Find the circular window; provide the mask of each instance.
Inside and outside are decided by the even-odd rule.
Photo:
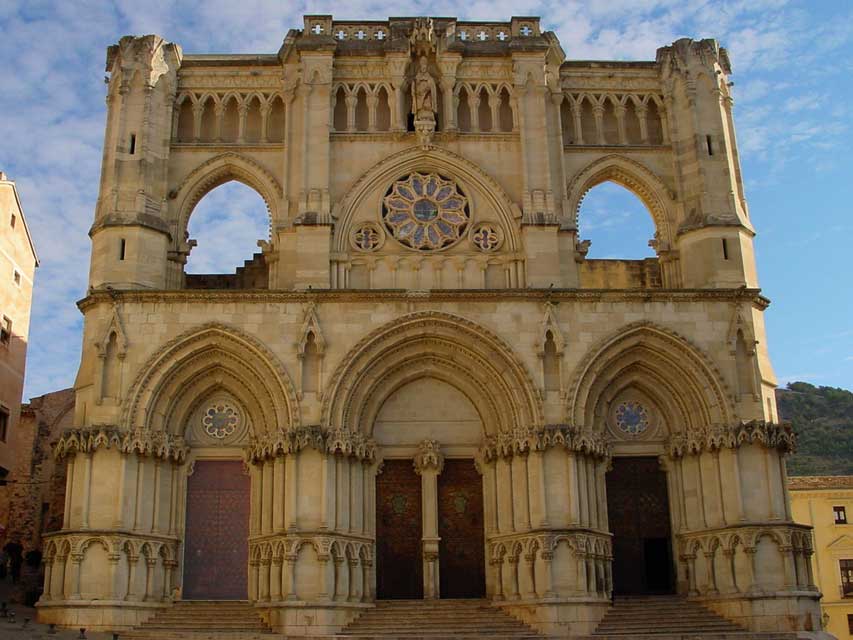
[[[470,220],[468,200],[455,183],[437,174],[412,173],[407,177],[394,183],[383,200],[383,220],[389,232],[402,244],[415,250],[428,251],[443,249],[457,242],[465,232]]]
[[[620,404],[616,409],[615,415],[616,425],[619,430],[629,435],[639,435],[646,431],[649,427],[649,416],[647,411],[643,405],[635,401],[628,401]]]
[[[205,433],[213,438],[222,439],[226,438],[234,433],[239,423],[239,415],[236,409],[232,406],[226,403],[219,402],[212,405],[205,411],[202,420]]]
[[[350,241],[353,248],[361,252],[371,252],[376,251],[383,245],[385,238],[385,233],[377,223],[369,222],[360,225],[351,231]]]

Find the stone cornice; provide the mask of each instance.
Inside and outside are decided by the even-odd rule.
[[[189,449],[183,438],[161,431],[153,431],[146,429],[138,429],[130,431],[123,431],[114,426],[95,426],[86,428],[65,429],[53,447],[54,457],[58,460],[68,455],[93,452],[100,448],[115,449],[122,453],[132,453],[182,463],[186,460]]]
[[[77,304],[83,312],[101,303],[113,304],[116,299],[128,303],[165,303],[256,302],[260,303],[325,302],[380,302],[384,301],[425,302],[457,301],[463,300],[467,303],[504,301],[555,302],[569,301],[592,302],[743,302],[752,304],[763,312],[771,302],[760,294],[760,289],[732,289],[515,289],[415,290],[387,289],[343,290],[337,289],[304,291],[272,290],[95,290]]]
[[[534,451],[543,451],[552,447],[562,447],[567,450],[598,458],[607,458],[611,454],[604,436],[563,424],[552,424],[541,427],[531,427],[487,437],[479,452],[484,462],[490,462],[500,458],[508,458],[518,455],[524,455]]]
[[[673,434],[666,445],[670,456],[674,458],[727,448],[735,449],[745,444],[759,444],[770,449],[776,449],[783,453],[791,453],[795,450],[796,438],[790,423],[775,424],[760,420],[754,420],[733,425],[710,427],[702,431],[683,434]]]
[[[252,438],[245,452],[247,462],[253,463],[299,452],[307,448],[312,448],[323,453],[336,454],[371,463],[376,460],[376,444],[372,439],[366,438],[363,434],[343,429],[325,429],[318,425],[309,425],[286,430],[280,430]]]

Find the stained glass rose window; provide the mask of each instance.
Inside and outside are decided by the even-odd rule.
[[[390,233],[401,243],[416,250],[428,251],[441,249],[456,243],[463,235],[469,223],[470,217],[468,200],[455,183],[437,174],[412,173],[407,177],[394,183],[383,200],[383,220]]]
[[[649,418],[648,413],[644,406],[638,402],[634,401],[628,401],[620,404],[616,409],[615,415],[616,425],[619,430],[629,435],[639,435],[647,430],[649,426]]]

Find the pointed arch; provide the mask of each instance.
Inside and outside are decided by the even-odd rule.
[[[417,379],[431,377],[448,383],[466,395],[477,410],[487,433],[507,432],[518,428],[539,425],[543,422],[541,400],[528,372],[510,346],[486,328],[460,316],[437,312],[418,312],[401,317],[370,333],[350,350],[331,378],[323,401],[322,424],[330,428],[370,433],[378,413],[384,402],[394,391]]]
[[[333,243],[333,250],[342,253],[349,253],[349,236],[354,217],[364,201],[371,195],[381,191],[383,195],[388,185],[401,176],[414,171],[439,173],[457,180],[468,193],[475,191],[482,197],[485,205],[491,207],[500,219],[505,236],[504,245],[507,252],[519,251],[521,247],[518,225],[515,220],[521,217],[521,212],[498,182],[477,165],[466,158],[451,151],[434,147],[412,147],[388,156],[358,178],[342,201],[336,205],[333,214],[337,221]]]
[[[710,427],[732,424],[735,418],[733,399],[718,370],[707,356],[697,347],[675,332],[649,322],[641,322],[625,327],[603,340],[589,351],[577,369],[568,399],[566,421],[587,429],[600,430],[604,428],[602,403],[624,388],[635,387],[647,394],[667,413],[670,428],[686,431],[700,431]]]
[[[125,428],[177,432],[185,427],[185,420],[200,399],[217,389],[224,389],[236,396],[251,413],[250,420],[256,430],[273,431],[298,426],[300,413],[294,388],[289,376],[274,354],[255,338],[236,328],[219,323],[207,323],[180,335],[159,349],[140,370],[130,389],[122,409],[121,425]]]
[[[612,154],[596,160],[580,171],[570,180],[567,190],[570,211],[574,212],[574,222],[577,227],[580,209],[583,199],[592,188],[604,182],[611,181],[631,191],[645,204],[653,219],[659,239],[672,246],[674,240],[673,231],[676,226],[676,204],[674,195],[659,177],[645,166],[633,160],[616,154]]]
[[[169,195],[175,202],[176,225],[178,233],[173,234],[176,243],[182,241],[188,228],[189,219],[198,202],[208,193],[217,187],[232,180],[240,182],[253,189],[263,198],[272,221],[278,219],[279,203],[282,196],[282,188],[277,179],[265,168],[254,160],[235,152],[225,152],[210,159],[193,169]]]

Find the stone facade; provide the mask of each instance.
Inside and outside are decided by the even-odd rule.
[[[481,595],[544,632],[581,635],[594,629],[621,584],[612,568],[628,561],[609,525],[608,471],[614,458],[654,458],[665,482],[640,497],[661,503],[670,520],[669,536],[633,539],[646,575],[754,630],[816,630],[820,625],[817,591],[810,572],[811,532],[791,519],[784,459],[794,439],[777,415],[752,240],[731,116],[728,57],[715,41],[682,39],[658,51],[656,62],[568,62],[556,37],[532,18],[470,24],[447,18],[347,22],[306,15],[303,30],[291,30],[277,55],[191,55],[156,36],[125,37],[107,53],[108,109],[101,189],[92,230],[91,291],[79,305],[86,319],[73,428],[58,441],[54,455],[69,462],[63,529],[48,536],[41,619],[91,629],[130,627],[179,598],[186,573],[213,543],[242,534],[246,552],[205,558],[225,573],[242,561],[248,597],[274,628],[295,635],[333,633],[379,597],[442,597],[442,581],[476,557],[469,595]],[[233,276],[188,277],[183,269],[194,242],[186,235],[189,216],[206,192],[232,179],[256,189],[268,205],[271,227],[252,263]],[[655,260],[589,260],[576,228],[579,205],[589,189],[607,180],[630,188],[647,206],[656,226]],[[195,500],[199,465],[241,458],[251,481],[248,523],[223,512],[211,519],[210,541],[184,534],[203,506]],[[482,553],[468,556],[442,539],[482,529]],[[238,489],[224,481],[208,489],[229,501]],[[472,487],[464,464],[475,465],[480,484]],[[406,482],[382,483],[385,466]],[[408,540],[393,522],[408,521]]]
[[[14,446],[20,415],[23,390],[33,284],[33,280],[38,262],[14,181],[8,179],[5,173],[0,172],[0,540],[8,522],[9,489],[4,484],[15,465]]]
[[[814,528],[814,552],[812,563],[816,582],[823,595],[821,603],[825,629],[839,638],[849,637],[853,622],[853,476],[807,476],[791,478],[789,485],[794,520]]]

